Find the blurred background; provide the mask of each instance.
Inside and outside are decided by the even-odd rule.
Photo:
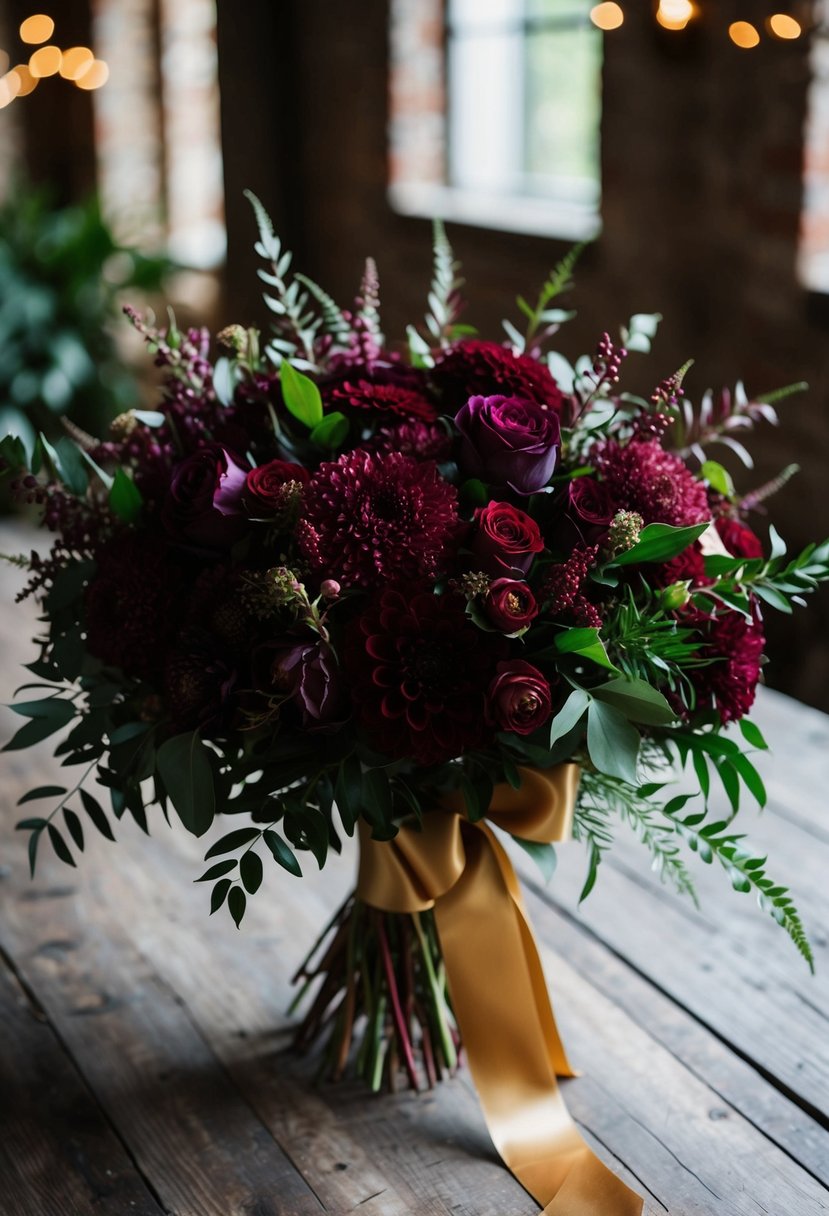
[[[615,331],[634,312],[660,312],[666,317],[651,355],[628,361],[628,387],[645,391],[693,356],[686,386],[693,397],[744,380],[750,394],[806,379],[810,390],[781,404],[783,428],[756,433],[754,470],[722,457],[746,492],[795,462],[803,469],[771,502],[775,522],[793,550],[829,532],[829,0],[375,0],[58,0],[42,9],[25,0],[0,0],[0,430],[50,429],[63,413],[92,431],[152,390],[139,342],[118,316],[123,301],[162,311],[169,301],[181,321],[267,323],[259,296],[245,186],[259,194],[300,266],[344,302],[353,294],[366,253],[379,262],[387,334],[420,317],[429,277],[430,216],[444,216],[465,271],[471,304],[466,320],[496,337],[519,292],[532,294],[554,262],[577,240],[591,239],[578,271],[577,318],[561,333],[561,348],[569,357],[593,348],[601,330]],[[829,711],[829,596],[822,595],[795,621],[772,618],[768,683]]]

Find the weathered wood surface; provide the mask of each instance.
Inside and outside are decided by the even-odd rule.
[[[44,855],[37,880],[30,884],[14,804],[26,787],[48,780],[58,767],[45,748],[2,757],[0,838],[0,1212],[23,1216],[152,1216],[287,1216],[358,1211],[365,1216],[530,1216],[538,1208],[496,1160],[468,1076],[443,1085],[433,1094],[370,1098],[354,1085],[315,1088],[312,1063],[288,1054],[290,974],[313,935],[352,881],[352,857],[298,882],[279,871],[254,901],[240,933],[224,915],[207,920],[207,891],[193,883],[205,844],[161,823],[150,840],[128,823],[118,827],[119,846],[92,840],[77,872]],[[696,863],[702,913],[659,884],[636,842],[620,840],[587,904],[576,907],[584,863],[578,845],[561,848],[558,873],[547,889],[522,865],[557,1017],[582,1078],[566,1083],[567,1103],[597,1152],[647,1195],[649,1212],[808,1215],[829,1212],[829,815],[829,718],[767,693],[755,716],[777,743],[775,756],[762,758],[771,804],[763,816],[745,815],[750,838],[774,857],[774,874],[793,887],[815,947],[819,972],[813,980],[789,943],[749,897],[732,893],[723,875]],[[3,701],[18,681],[16,664],[26,658],[32,614],[0,586]],[[4,711],[0,731],[8,735],[14,723]]]

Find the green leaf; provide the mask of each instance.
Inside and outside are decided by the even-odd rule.
[[[767,795],[763,780],[758,772],[747,756],[741,754],[733,758],[732,763],[746,787],[755,799],[760,807],[765,807],[767,800]]]
[[[211,881],[225,876],[235,869],[237,862],[235,858],[228,858],[213,865],[198,878],[193,881],[200,882]]]
[[[31,877],[33,878],[35,873],[36,865],[37,852],[42,830],[39,828],[32,831],[28,844],[28,857]]]
[[[10,706],[13,712],[21,716],[33,719],[45,719],[56,720],[59,725],[66,725],[75,715],[76,711],[73,703],[57,697],[51,697],[28,702],[17,703]]]
[[[66,864],[75,868],[76,864],[60,832],[54,825],[50,823],[47,830],[51,844],[58,858]]]
[[[224,903],[232,884],[230,879],[225,878],[216,883],[211,894],[210,911],[211,915],[218,911]]]
[[[80,796],[83,807],[98,832],[107,839],[114,842],[115,838],[106,815],[99,802],[85,790],[81,789]]]
[[[208,752],[197,731],[169,738],[159,749],[156,758],[156,765],[167,792],[184,826],[197,837],[203,835],[212,824],[215,813],[215,796],[212,770]]]
[[[343,760],[337,773],[334,797],[344,829],[349,836],[353,835],[355,825],[360,816],[362,803],[362,769],[359,759],[353,754]]]
[[[748,743],[753,747],[759,750],[768,750],[768,745],[759,727],[753,722],[747,718],[741,718],[738,724],[741,732]]]
[[[784,557],[787,552],[787,547],[785,542],[777,531],[773,524],[769,524],[769,534],[771,549],[770,556],[772,560]]]
[[[582,689],[576,688],[570,695],[562,708],[552,720],[550,738],[550,747],[577,725],[590,703],[590,695]]]
[[[611,705],[594,699],[589,706],[587,726],[587,745],[591,760],[598,770],[633,785],[637,784],[637,765],[640,743],[640,734],[620,710]]]
[[[607,564],[608,567],[626,566],[646,562],[664,562],[682,552],[705,532],[709,526],[708,522],[691,526],[679,527],[657,523],[647,525],[642,531],[638,542],[630,549],[620,554]]]
[[[545,883],[549,883],[556,869],[557,857],[553,844],[533,841],[513,836],[516,843],[529,855],[539,868]]]
[[[62,436],[56,441],[55,448],[59,473],[64,485],[76,496],[81,497],[86,493],[89,482],[86,466],[82,453],[73,441],[67,436]]]
[[[263,867],[261,859],[258,854],[252,851],[247,851],[241,858],[239,865],[241,880],[247,892],[252,895],[256,893],[261,885],[263,878]]]
[[[649,725],[667,725],[676,721],[676,715],[664,695],[644,680],[637,678],[620,677],[591,689],[591,696],[612,706],[633,721]]]
[[[116,471],[108,497],[109,505],[115,515],[128,524],[136,521],[141,513],[143,505],[143,498],[138,488],[123,468],[119,467]]]
[[[259,829],[254,827],[246,827],[231,831],[214,843],[205,854],[205,860],[231,852],[250,843],[259,836]]]
[[[228,908],[235,924],[238,929],[244,916],[246,908],[246,897],[244,891],[239,886],[233,886],[230,890],[227,897]]]
[[[266,829],[263,834],[264,840],[278,864],[297,877],[302,877],[302,872],[298,860],[292,851],[275,829]]]
[[[316,384],[308,377],[294,369],[288,360],[283,359],[280,369],[280,382],[285,406],[291,414],[312,431],[323,419],[323,406],[320,392]]]
[[[79,851],[83,852],[84,848],[84,836],[81,822],[76,812],[65,806],[63,813],[65,823],[71,837]]]
[[[59,572],[46,598],[46,605],[50,613],[52,614],[78,600],[95,572],[96,564],[91,561],[74,562]]]
[[[700,474],[716,492],[730,500],[734,499],[736,493],[733,481],[727,470],[719,462],[708,460],[701,465]]]
[[[67,792],[65,788],[54,785],[48,785],[39,787],[27,792],[18,800],[17,805],[20,806],[28,802],[62,795]]]
[[[17,830],[39,831],[48,825],[48,820],[41,817],[34,817],[21,820],[17,822],[15,826]]]
[[[38,718],[26,722],[4,746],[1,750],[6,751],[20,750],[35,745],[56,732],[66,725],[66,719],[46,718]]]
[[[228,407],[233,403],[236,387],[239,382],[240,376],[238,369],[234,361],[225,356],[218,359],[215,364],[213,374],[213,387],[217,398],[223,406]]]
[[[313,443],[320,447],[331,450],[339,448],[347,437],[349,430],[349,421],[342,413],[336,411],[326,415],[311,431],[310,438]]]
[[[619,672],[617,668],[608,657],[604,644],[599,635],[599,630],[595,628],[571,628],[557,635],[554,642],[555,651],[559,654],[575,654],[592,661],[598,665],[613,672]]]

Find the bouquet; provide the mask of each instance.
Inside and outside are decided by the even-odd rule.
[[[829,541],[790,558],[773,526],[764,541],[750,522],[793,470],[742,495],[709,450],[722,443],[750,464],[741,440],[757,422],[774,423],[776,394],[707,393],[694,405],[684,392],[688,364],[641,398],[619,387],[628,355],[649,350],[660,318],[641,314],[572,365],[551,343],[572,313],[562,309],[578,249],[551,272],[534,304],[522,299],[504,342],[484,340],[462,321],[462,280],[443,227],[435,224],[434,267],[425,323],[391,345],[382,334],[377,271],[369,260],[356,300],[347,310],[292,265],[260,203],[253,197],[272,334],[234,325],[217,334],[154,325],[131,312],[163,375],[155,407],[122,414],[102,439],[71,426],[54,446],[41,436],[29,461],[20,441],[5,439],[1,453],[19,498],[38,505],[55,539],[49,554],[18,558],[45,613],[29,696],[12,707],[26,720],[7,748],[22,748],[60,732],[56,753],[79,779],[70,787],[43,786],[24,796],[51,808],[24,820],[32,869],[43,841],[73,866],[89,824],[112,840],[112,822],[129,815],[148,831],[153,814],[175,815],[198,837],[221,815],[229,828],[206,852],[211,913],[225,908],[238,926],[271,861],[298,879],[309,855],[319,867],[357,830],[362,846],[359,884],[301,968],[299,1045],[321,1043],[320,1068],[337,1077],[352,1063],[375,1089],[403,1074],[415,1088],[453,1070],[465,1045],[498,1147],[524,1181],[498,1114],[480,1036],[482,994],[464,968],[474,956],[510,990],[508,1014],[489,991],[493,1019],[520,1018],[501,1043],[525,1037],[519,1020],[536,1007],[543,1075],[568,1072],[512,870],[497,833],[507,832],[551,875],[556,841],[573,836],[587,847],[586,897],[619,821],[633,827],[662,878],[695,897],[684,850],[720,865],[737,892],[754,892],[811,966],[812,954],[792,900],[734,827],[742,795],[766,797],[750,755],[767,744],[748,715],[763,665],[765,612],[788,611],[829,575]],[[560,1159],[593,1158],[569,1124]],[[562,1184],[559,1166],[552,1181],[528,1186],[544,1203]],[[723,791],[730,812],[714,818],[707,808]]]

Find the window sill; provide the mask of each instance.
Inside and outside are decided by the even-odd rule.
[[[575,241],[592,240],[601,231],[601,221],[595,207],[582,203],[536,197],[486,194],[438,184],[397,183],[388,188],[389,201],[394,210],[403,215],[430,219],[438,217],[445,221],[500,231]]]

